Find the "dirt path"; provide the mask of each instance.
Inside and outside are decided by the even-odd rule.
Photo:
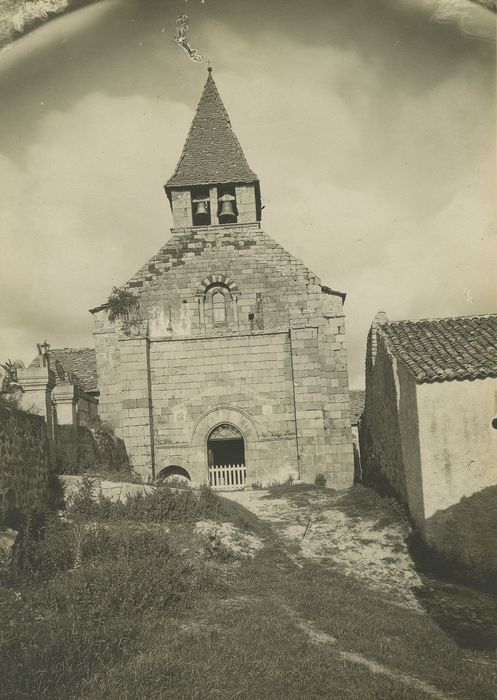
[[[363,583],[380,592],[399,604],[412,609],[421,610],[421,606],[413,592],[414,588],[423,584],[416,572],[406,545],[407,526],[397,513],[388,511],[385,507],[361,508],[361,504],[351,504],[346,498],[346,492],[336,493],[325,490],[304,491],[288,497],[271,497],[267,491],[247,491],[222,494],[238,502],[263,520],[271,522],[275,526],[283,541],[287,543],[295,560],[310,559],[339,568],[344,573],[361,579]]]
[[[402,512],[393,501],[379,497],[375,492],[359,486],[345,492],[317,489],[305,490],[295,487],[286,490],[283,495],[272,495],[267,491],[246,491],[222,494],[239,503],[275,528],[281,540],[287,544],[290,556],[297,563],[312,560],[359,580],[391,604],[429,615],[463,646],[475,649],[495,649],[497,645],[497,597],[464,586],[448,583],[418,572],[410,555],[406,541],[410,527]]]

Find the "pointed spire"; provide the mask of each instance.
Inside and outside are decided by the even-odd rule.
[[[167,183],[166,188],[229,183],[253,183],[258,181],[257,175],[250,168],[231,125],[231,123],[212,76],[212,67],[209,65],[207,79],[182,153],[174,174]]]

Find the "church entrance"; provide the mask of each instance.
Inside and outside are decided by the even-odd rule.
[[[245,445],[243,437],[239,430],[231,424],[224,423],[213,429],[208,438],[207,443],[209,483],[213,489],[224,490],[233,490],[243,488],[246,480],[245,453]]]

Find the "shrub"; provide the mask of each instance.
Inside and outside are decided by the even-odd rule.
[[[74,563],[75,556],[74,537],[72,527],[68,524],[53,516],[47,516],[43,514],[31,515],[22,524],[13,550],[12,573],[14,579],[23,579],[36,578],[45,580],[59,572],[70,568]]]
[[[131,468],[123,441],[112,434],[109,429],[93,428],[81,425],[77,426],[70,425],[66,426],[59,426],[58,433],[57,458],[57,469],[59,473],[76,475],[89,472],[101,475],[111,475],[113,479],[118,476],[123,480],[129,481],[136,478]]]
[[[327,482],[326,478],[322,473],[318,473],[315,478],[315,484],[320,487],[325,488]]]
[[[92,518],[96,520],[130,520],[148,522],[194,522],[201,519],[211,519],[218,520],[224,518],[224,509],[222,501],[208,486],[202,486],[199,490],[187,489],[178,491],[163,485],[157,485],[152,492],[147,494],[139,493],[129,497],[125,503],[112,501],[101,493],[97,493],[97,481],[84,475],[79,490],[71,497],[68,511],[71,517],[79,517]]]
[[[117,530],[105,525],[100,525],[92,523],[86,526],[82,542],[82,559],[84,563],[93,559],[118,558],[129,560],[133,558],[154,557],[166,557],[170,555],[171,551],[170,545],[163,532],[153,532],[133,527],[123,527],[120,523]]]
[[[220,536],[217,532],[214,531],[207,533],[200,536],[200,542],[202,549],[207,556],[216,560],[227,563],[237,559],[238,558],[235,552],[224,544]]]
[[[132,556],[125,556],[120,552],[112,557],[101,557],[91,565],[83,566],[71,572],[61,572],[48,582],[44,594],[56,612],[78,620],[91,618],[99,620],[113,616],[125,614],[134,615],[137,611],[174,609],[195,591],[199,588],[199,571],[189,562],[171,551],[155,552],[146,555],[135,550]]]
[[[112,322],[119,319],[127,321],[131,312],[137,312],[139,307],[139,302],[136,296],[130,292],[126,290],[114,287],[111,294],[108,298],[107,303],[108,318]]]

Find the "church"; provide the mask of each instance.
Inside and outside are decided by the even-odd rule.
[[[354,471],[343,304],[346,295],[323,284],[308,268],[263,231],[260,181],[245,158],[209,68],[207,79],[178,164],[164,188],[174,217],[171,237],[151,259],[103,305],[92,309],[101,416],[125,442],[132,467],[147,481],[174,475],[186,477],[194,484],[208,483],[216,489],[235,489],[284,481],[289,477],[312,483],[322,473],[329,487],[340,489],[352,486]],[[124,302],[117,312],[111,303],[112,299]]]

